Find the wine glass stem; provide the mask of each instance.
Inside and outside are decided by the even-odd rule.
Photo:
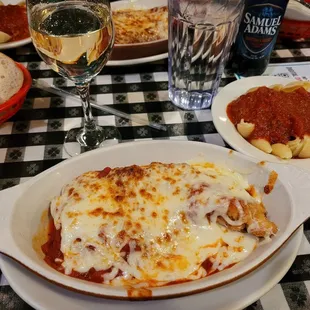
[[[76,85],[76,87],[82,102],[82,106],[84,114],[84,130],[85,134],[89,133],[90,134],[94,131],[96,130],[96,123],[93,117],[90,102],[90,97],[89,86],[90,86],[89,82],[81,85]]]
[[[79,94],[82,102],[82,106],[84,114],[84,125],[82,129],[77,134],[76,139],[84,151],[94,149],[100,147],[101,143],[105,140],[105,136],[104,129],[96,124],[96,122],[93,117],[90,102],[89,86],[89,82],[87,83],[75,85]]]

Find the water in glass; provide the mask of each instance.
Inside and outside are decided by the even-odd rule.
[[[242,12],[243,0],[169,0],[169,97],[172,102],[180,108],[193,110],[208,108],[211,104],[219,85],[224,66],[228,57],[230,47],[235,37]]]

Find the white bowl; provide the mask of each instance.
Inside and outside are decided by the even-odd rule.
[[[0,51],[3,50],[15,48],[23,46],[27,44],[31,43],[31,37],[30,37],[17,41],[2,43],[0,43]],[[8,4],[15,5],[16,5],[22,1],[19,0],[1,0],[4,4],[5,5],[10,5]]]
[[[252,145],[240,135],[233,124],[228,117],[226,111],[228,104],[240,96],[244,94],[250,89],[254,87],[267,86],[267,87],[272,85],[279,84],[285,85],[296,80],[281,77],[265,76],[255,76],[253,77],[243,78],[227,85],[223,88],[215,98],[212,105],[212,116],[213,122],[218,132],[227,143],[236,150],[246,155],[251,156],[259,160],[263,160],[271,162],[286,164],[292,164],[305,169],[310,170],[310,159],[294,159],[284,160],[274,155],[265,153]]]
[[[300,169],[293,166],[279,165],[274,163],[262,164],[253,159],[221,147],[198,142],[180,141],[150,141],[144,142],[126,143],[111,147],[102,148],[65,161],[44,172],[23,184],[0,192],[0,252],[13,258],[29,269],[48,280],[66,288],[91,295],[117,299],[157,299],[177,297],[205,291],[231,282],[253,271],[274,254],[296,229],[310,214],[308,203],[310,184],[310,178],[309,174]],[[41,221],[42,212],[48,209],[50,200],[60,193],[61,188],[75,177],[89,170],[98,170],[108,166],[112,167],[136,164],[147,164],[154,161],[167,162],[182,162],[198,158],[223,165],[247,176],[250,183],[260,188],[266,185],[271,169],[277,171],[279,177],[275,187],[271,194],[264,196],[263,201],[268,211],[270,219],[276,223],[279,228],[279,232],[270,243],[260,246],[245,260],[231,268],[205,278],[195,281],[163,287],[151,288],[152,295],[147,297],[129,297],[126,288],[93,283],[66,276],[49,267],[33,247],[33,237],[36,233]]]

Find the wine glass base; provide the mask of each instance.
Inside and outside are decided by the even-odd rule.
[[[113,145],[120,143],[122,139],[120,133],[116,127],[112,126],[108,126],[100,127],[102,126],[97,126],[96,130],[92,136],[91,139],[85,135],[84,129],[83,127],[70,129],[67,133],[65,137],[64,145],[64,149],[69,156],[73,157],[79,155],[88,151],[96,149],[102,147]]]

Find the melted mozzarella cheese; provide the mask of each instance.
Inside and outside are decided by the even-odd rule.
[[[113,12],[113,19],[115,27],[115,44],[127,44],[142,43],[154,41],[163,39],[167,39],[168,35],[168,7],[166,6],[164,7],[157,7],[149,9],[131,9],[133,8],[118,10]]]
[[[201,264],[208,259],[211,265],[209,273],[223,269],[244,259],[254,250],[258,243],[258,238],[245,233],[231,231],[215,223],[218,215],[225,219],[230,200],[235,199],[249,203],[258,202],[247,191],[249,184],[240,174],[207,163],[201,164],[171,164],[153,163],[147,166],[136,166],[112,169],[107,176],[101,177],[99,172],[88,172],[75,179],[63,189],[62,193],[51,202],[51,212],[56,228],[61,230],[61,250],[64,255],[63,266],[67,275],[73,270],[83,273],[92,268],[110,271],[103,275],[105,283],[120,285],[131,283],[153,282],[161,283],[189,279],[197,279],[207,275],[206,271]],[[120,270],[122,275],[115,278]],[[213,214],[209,219],[205,214]]]

